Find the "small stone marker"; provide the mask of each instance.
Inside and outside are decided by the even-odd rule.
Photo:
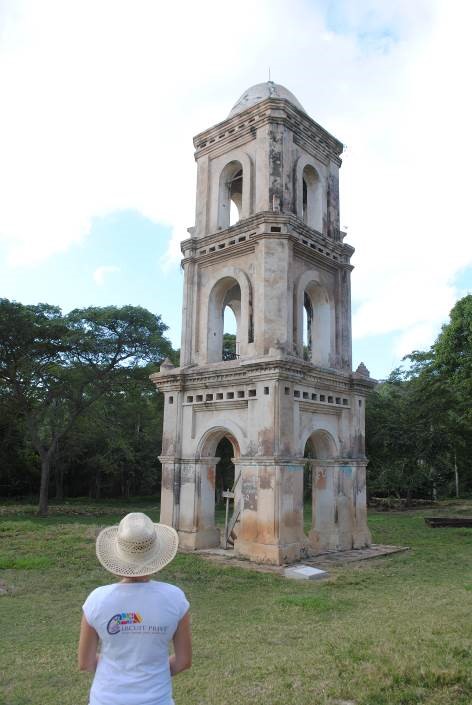
[[[314,580],[323,578],[328,577],[328,573],[326,571],[310,566],[300,564],[298,565],[292,566],[285,568],[284,572],[284,576],[288,578],[304,580]]]

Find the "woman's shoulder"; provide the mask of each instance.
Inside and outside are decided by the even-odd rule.
[[[177,586],[173,584],[157,580],[153,580],[149,582],[154,588],[154,589],[166,592],[181,592],[181,589]]]
[[[162,604],[167,605],[167,607],[172,613],[176,615],[179,621],[185,615],[189,608],[190,604],[185,594],[181,588],[175,585],[156,581],[152,581],[156,596]]]
[[[170,597],[185,597],[183,590],[179,587],[173,584],[159,581],[151,581],[154,591],[155,590],[161,594],[164,594]]]
[[[87,601],[98,601],[102,599],[115,589],[117,584],[113,583],[99,586],[90,592],[87,598]]]

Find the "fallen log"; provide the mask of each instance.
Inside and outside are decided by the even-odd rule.
[[[461,528],[472,528],[472,517],[425,517],[425,523],[432,528],[448,528],[452,527]]]

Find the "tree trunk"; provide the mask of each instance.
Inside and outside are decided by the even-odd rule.
[[[455,486],[456,498],[459,498],[459,477],[457,463],[457,458],[455,450],[454,453],[454,466]]]
[[[406,497],[405,507],[410,507],[411,503],[411,496],[412,492],[410,487],[407,488]]]
[[[49,452],[41,453],[41,473],[40,490],[38,512],[39,516],[48,516],[48,511],[49,485],[51,454]]]
[[[59,501],[63,501],[64,497],[64,471],[63,466],[61,462],[57,462],[55,466],[54,472],[55,476],[55,499]]]

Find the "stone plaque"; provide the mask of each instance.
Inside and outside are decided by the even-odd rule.
[[[328,577],[328,573],[325,571],[314,567],[300,564],[284,569],[284,576],[290,578],[294,579],[307,580],[314,580],[323,578]]]

